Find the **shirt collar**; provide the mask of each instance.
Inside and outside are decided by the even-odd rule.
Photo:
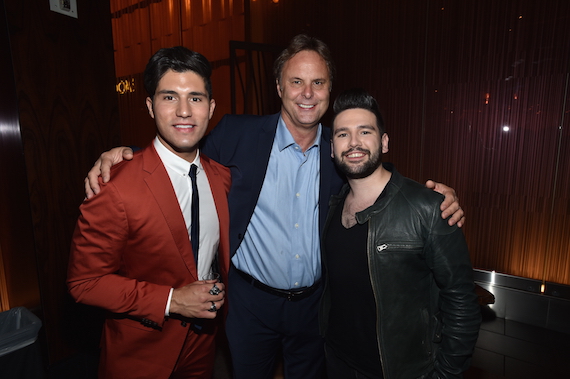
[[[189,162],[173,153],[172,151],[168,150],[160,140],[156,136],[153,142],[154,147],[163,163],[166,166],[178,173],[182,175],[188,175],[188,173],[192,164],[196,164],[198,167],[198,173],[202,168],[200,158],[200,151],[198,150],[195,158],[193,162]]]
[[[293,137],[287,128],[283,119],[280,115],[277,127],[275,142],[280,152],[281,151],[290,146],[296,143]],[[322,130],[322,126],[319,122],[316,138],[311,147],[318,146],[321,139]]]

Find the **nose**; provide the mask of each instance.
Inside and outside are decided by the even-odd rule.
[[[177,116],[182,117],[189,117],[192,115],[191,108],[190,104],[188,102],[184,101],[180,101],[180,102],[177,108]]]
[[[303,87],[303,91],[302,92],[304,97],[308,99],[312,98],[313,94],[313,90],[311,82]]]
[[[353,148],[361,145],[358,133],[352,133],[350,137],[349,146],[349,147]]]

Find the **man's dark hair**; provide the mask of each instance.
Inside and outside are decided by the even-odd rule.
[[[333,108],[334,114],[333,121],[333,125],[337,115],[343,111],[350,109],[364,109],[369,111],[375,115],[377,122],[377,126],[381,135],[385,133],[384,121],[379,109],[376,99],[363,89],[359,88],[344,91],[338,96],[334,102]]]
[[[332,89],[332,84],[335,73],[335,66],[328,46],[322,41],[314,37],[311,37],[304,34],[300,34],[291,39],[289,46],[280,53],[274,64],[274,77],[280,84],[283,68],[286,62],[298,53],[302,51],[314,51],[326,62]]]
[[[164,48],[157,51],[150,59],[144,71],[144,86],[149,96],[154,97],[158,84],[161,79],[168,70],[180,73],[191,71],[203,78],[208,97],[212,99],[212,93],[211,76],[212,70],[209,61],[201,54],[181,46]]]

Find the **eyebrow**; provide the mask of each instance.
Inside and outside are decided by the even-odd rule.
[[[177,91],[171,90],[161,90],[156,92],[158,93],[156,94],[170,94],[177,95],[178,93]],[[202,96],[207,97],[207,96],[204,92],[196,91],[192,91],[188,93],[190,94],[188,95],[197,96]]]
[[[309,81],[313,82],[318,81],[325,82],[326,82],[330,79],[324,78],[316,78]],[[296,80],[305,81],[307,80],[299,77],[292,77],[288,79],[291,80]]]
[[[358,124],[357,129],[376,130],[378,129],[371,125],[363,124],[365,125],[359,125]],[[348,130],[348,127],[336,127],[334,133],[335,134],[340,131],[344,131]]]

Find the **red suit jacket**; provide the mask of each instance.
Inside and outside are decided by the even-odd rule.
[[[105,324],[102,339],[102,360],[113,377],[143,377],[136,373],[156,372],[156,378],[170,375],[187,336],[190,325],[164,316],[170,289],[180,287],[198,280],[187,228],[168,174],[154,147],[151,145],[134,156],[133,160],[114,166],[111,181],[102,185],[100,194],[83,202],[72,242],[68,276],[69,291],[78,302],[103,308],[112,312]],[[209,181],[218,215],[220,228],[219,263],[222,279],[226,284],[229,267],[229,215],[227,197],[231,182],[229,169],[200,154],[200,159]]]

